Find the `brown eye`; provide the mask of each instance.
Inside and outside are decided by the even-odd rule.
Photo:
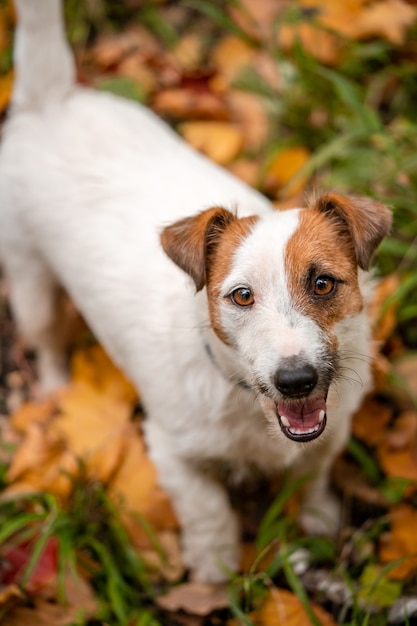
[[[334,290],[336,285],[336,281],[332,277],[326,276],[319,276],[314,283],[314,294],[317,296],[327,296],[332,294]]]
[[[254,297],[252,291],[248,288],[242,287],[244,288],[239,288],[235,290],[231,294],[231,298],[232,302],[241,307],[246,307],[252,305],[254,302]]]

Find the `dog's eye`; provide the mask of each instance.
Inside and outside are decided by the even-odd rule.
[[[315,279],[314,286],[314,294],[317,296],[326,296],[331,295],[334,291],[336,287],[336,280],[329,276],[320,276]]]
[[[243,287],[234,290],[231,294],[231,298],[232,302],[241,307],[246,307],[252,305],[254,302],[254,297],[252,292],[249,288]]]

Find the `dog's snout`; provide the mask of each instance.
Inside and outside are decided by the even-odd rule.
[[[316,370],[311,364],[306,364],[296,367],[284,367],[277,370],[274,381],[276,387],[283,395],[296,398],[308,395],[314,388],[318,381],[318,375]]]

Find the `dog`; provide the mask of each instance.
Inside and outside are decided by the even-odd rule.
[[[170,496],[181,525],[184,562],[201,581],[218,582],[239,568],[239,526],[224,487],[206,471],[207,463],[226,462],[237,473],[249,465],[270,475],[288,468],[297,476],[310,475],[300,510],[300,522],[308,533],[336,531],[341,508],[329,491],[329,468],[349,437],[350,418],[371,386],[371,340],[367,308],[373,286],[368,274],[372,255],[390,227],[391,213],[385,206],[369,198],[345,196],[330,192],[314,195],[305,207],[279,212],[263,196],[193,150],[148,109],[118,97],[76,86],[73,57],[66,41],[59,0],[17,0],[18,23],[15,46],[15,83],[0,150],[0,247],[2,263],[10,285],[10,301],[20,332],[38,352],[39,377],[45,392],[57,388],[67,380],[65,320],[59,306],[59,289],[64,287],[107,352],[140,391],[146,415],[144,429],[149,452],[157,468],[160,482]]]

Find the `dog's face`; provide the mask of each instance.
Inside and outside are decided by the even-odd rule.
[[[268,418],[278,422],[283,433],[292,440],[303,442],[313,440],[322,433],[326,424],[326,399],[330,384],[339,374],[341,322],[360,313],[364,305],[358,281],[358,268],[368,269],[372,254],[390,227],[391,215],[385,206],[364,198],[349,198],[333,194],[318,197],[308,208],[240,218],[225,209],[213,208],[169,226],[162,233],[161,240],[165,251],[172,260],[192,277],[198,290],[206,287],[211,325],[218,337],[234,351],[245,374],[246,381],[259,395],[263,409]]]

